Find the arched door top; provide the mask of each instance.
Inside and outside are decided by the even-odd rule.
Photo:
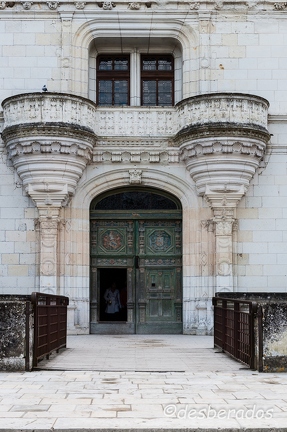
[[[163,191],[149,188],[129,188],[127,189],[118,189],[109,191],[96,197],[91,204],[91,211],[96,210],[181,210],[181,204],[178,199],[170,194]]]

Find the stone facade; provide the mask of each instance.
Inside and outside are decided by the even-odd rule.
[[[287,91],[285,73],[287,62],[284,51],[286,43],[286,4],[265,1],[193,2],[167,0],[146,2],[74,2],[70,1],[0,2],[0,30],[4,41],[1,47],[0,98],[2,102],[0,153],[0,238],[1,242],[0,293],[24,295],[36,291],[66,295],[70,298],[69,317],[69,333],[89,333],[90,313],[90,244],[89,207],[93,198],[106,191],[133,186],[154,188],[165,191],[181,200],[183,227],[183,274],[182,285],[183,307],[183,332],[189,334],[211,334],[213,325],[211,299],[215,291],[249,291],[286,292],[287,236],[287,141]],[[170,54],[174,56],[174,107],[140,106],[139,57],[141,53]],[[131,61],[130,107],[96,106],[96,59],[98,54],[129,53]],[[48,92],[41,92],[43,85],[47,86]]]

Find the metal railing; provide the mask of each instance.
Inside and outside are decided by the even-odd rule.
[[[39,360],[45,357],[49,359],[49,355],[54,351],[58,352],[60,348],[66,347],[67,329],[67,307],[69,303],[68,297],[33,292],[31,296],[31,300],[34,310],[34,337],[33,360],[33,367],[37,366]]]
[[[256,360],[255,357],[255,319],[258,306],[257,302],[244,300],[228,299],[230,298],[213,297],[214,315],[214,345],[221,348],[223,352],[227,352],[233,357],[250,366],[251,369],[254,369]]]

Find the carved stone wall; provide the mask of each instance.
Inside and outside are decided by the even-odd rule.
[[[233,244],[234,231],[236,227],[236,209],[264,155],[269,136],[267,129],[267,117],[268,101],[252,95],[220,94],[208,94],[186,99],[173,108],[143,107],[99,108],[89,101],[75,96],[48,93],[14,96],[3,102],[5,123],[2,135],[10,158],[23,184],[25,190],[35,202],[39,211],[38,227],[40,234],[40,290],[56,294],[59,289],[59,281],[66,272],[62,260],[74,260],[71,275],[78,274],[77,265],[79,253],[73,239],[77,229],[69,233],[70,242],[74,244],[71,250],[60,245],[60,209],[67,204],[76,191],[78,183],[88,164],[92,163],[88,182],[99,182],[100,172],[104,177],[109,170],[115,172],[109,187],[117,187],[119,175],[124,180],[120,187],[132,184],[158,186],[158,170],[165,171],[165,165],[169,166],[165,179],[170,182],[172,169],[178,169],[175,175],[182,176],[186,167],[192,178],[190,187],[195,183],[197,194],[204,197],[212,209],[213,216],[203,223],[200,238],[193,239],[188,248],[194,249],[189,256],[194,262],[185,261],[190,285],[189,300],[184,302],[185,331],[197,334],[210,333],[212,328],[211,298],[214,291],[232,291],[234,287]],[[80,278],[73,290],[77,299],[71,302],[74,318],[70,319],[72,328],[82,327],[87,332],[87,322],[80,324],[88,304],[88,259],[82,259],[84,289]],[[126,165],[125,174],[112,167],[116,164]],[[101,166],[101,170],[97,175],[92,170]],[[154,175],[156,183],[150,183]],[[192,233],[196,236],[196,227]]]

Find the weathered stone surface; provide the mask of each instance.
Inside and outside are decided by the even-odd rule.
[[[25,358],[27,354],[26,349],[26,319],[30,319],[26,315],[26,302],[28,298],[19,296],[14,299],[10,296],[0,296],[0,370],[25,370]]]
[[[262,320],[255,319],[253,332],[254,331],[256,350],[256,365],[257,369],[261,363],[263,372],[287,372],[287,293],[236,293],[217,293],[216,296],[218,297],[241,300],[249,300],[254,302],[262,311]],[[262,336],[262,346],[259,348],[259,336],[260,332]]]

